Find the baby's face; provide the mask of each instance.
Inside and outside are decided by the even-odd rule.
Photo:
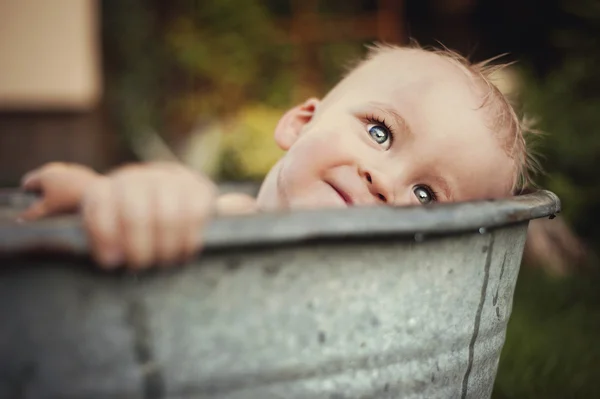
[[[458,67],[432,53],[402,50],[379,55],[356,69],[320,102],[310,101],[286,114],[275,131],[276,140],[287,152],[266,178],[258,198],[259,207],[266,209],[290,209],[382,204],[397,205],[425,204],[433,202],[451,202],[502,197],[509,195],[514,177],[514,163],[501,147],[499,140],[486,123],[486,109],[481,108],[483,94]]]

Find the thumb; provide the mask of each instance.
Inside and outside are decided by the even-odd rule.
[[[46,216],[48,212],[48,208],[46,202],[42,199],[32,205],[23,212],[19,214],[18,219],[25,221],[29,221],[38,219]]]

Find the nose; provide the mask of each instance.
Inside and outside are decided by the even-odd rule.
[[[392,193],[387,184],[384,182],[385,178],[377,173],[372,171],[362,170],[360,172],[362,178],[364,179],[369,191],[375,198],[384,203],[393,203]]]

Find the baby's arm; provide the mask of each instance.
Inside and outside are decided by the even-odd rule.
[[[256,204],[253,198],[240,194],[228,194],[217,198],[216,186],[207,178],[176,164],[156,163],[141,165],[128,165],[104,176],[77,165],[51,164],[31,173],[24,180],[24,188],[40,190],[43,196],[40,201],[24,212],[23,217],[30,220],[59,212],[81,210],[94,257],[102,266],[111,267],[123,264],[135,269],[144,268],[156,263],[170,264],[187,259],[202,246],[198,234],[214,214],[240,214],[256,212]],[[30,180],[37,182],[34,186]]]
[[[217,202],[217,214],[222,215],[235,215],[250,214],[258,212],[258,209],[256,199],[248,195],[239,193],[229,193],[219,196]]]

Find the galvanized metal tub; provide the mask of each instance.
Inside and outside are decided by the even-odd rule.
[[[175,270],[155,270],[139,274],[99,272],[84,256],[32,256],[24,254],[40,244],[85,256],[87,243],[75,218],[57,219],[26,225],[13,224],[6,211],[0,226],[0,251],[3,255],[0,271],[0,398],[261,398],[490,398],[509,316],[528,225],[530,219],[551,216],[560,210],[560,202],[553,193],[543,191],[506,200],[407,208],[372,208],[263,215],[216,220],[207,231],[207,251],[192,264]]]

